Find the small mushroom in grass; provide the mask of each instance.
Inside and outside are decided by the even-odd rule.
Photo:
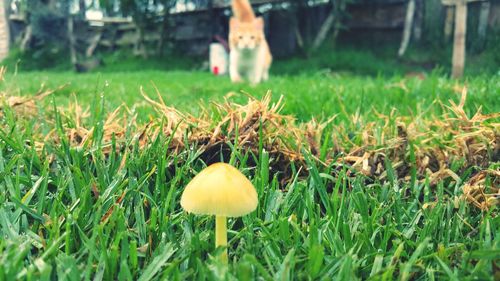
[[[239,170],[228,164],[222,163],[214,163],[196,175],[186,187],[181,197],[181,206],[187,212],[199,215],[216,215],[215,246],[227,246],[227,217],[239,217],[247,214],[256,209],[258,201],[256,190],[252,184]],[[221,259],[227,264],[227,249],[222,254]]]

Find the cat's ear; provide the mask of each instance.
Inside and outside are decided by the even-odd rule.
[[[238,29],[239,25],[239,23],[237,19],[233,17],[231,17],[230,20],[230,29]]]
[[[264,19],[261,17],[256,17],[254,21],[254,25],[256,29],[263,30],[264,28]]]

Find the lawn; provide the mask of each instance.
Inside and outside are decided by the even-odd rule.
[[[38,102],[0,107],[0,280],[207,280],[449,280],[499,280],[500,274],[500,220],[496,204],[482,210],[463,197],[465,187],[474,186],[476,176],[483,172],[487,175],[481,183],[485,193],[492,193],[498,185],[498,145],[500,101],[500,75],[471,76],[461,81],[450,80],[440,71],[429,72],[423,77],[411,77],[404,74],[360,75],[343,71],[326,70],[295,74],[279,73],[260,86],[230,84],[227,77],[216,77],[204,72],[146,70],[129,72],[104,71],[99,73],[35,72],[8,73],[1,85],[2,94],[30,97],[49,88],[56,91]],[[229,263],[226,267],[217,257],[219,250],[214,249],[214,217],[189,215],[179,205],[182,189],[207,163],[221,160],[233,164],[254,183],[259,199],[257,210],[249,215],[228,221]],[[364,152],[374,155],[384,154],[380,172],[367,174],[344,155],[360,157]],[[431,167],[420,171],[421,159],[437,152],[456,156],[442,163],[452,176],[443,176]],[[222,123],[225,116],[247,117],[249,112],[255,113],[254,130]],[[313,126],[319,152],[304,138],[293,139],[293,133],[305,130]],[[283,95],[283,109],[278,113],[261,101],[269,89],[272,93],[272,102],[278,102]],[[166,106],[173,106],[183,114],[186,125],[168,124],[180,116]],[[147,96],[158,103],[157,88],[166,105],[154,105],[141,95],[140,87]],[[123,119],[107,119],[118,105],[128,106],[117,114]],[[479,109],[491,119],[469,121]],[[212,147],[202,141],[216,135],[222,140]],[[82,108],[89,108],[87,116],[74,106],[76,100]],[[465,90],[468,97],[463,107],[458,106]],[[468,138],[465,147],[454,139]],[[407,128],[408,138],[398,131],[401,127]],[[483,145],[488,147],[475,154],[473,149]],[[400,148],[401,137],[411,145]],[[247,134],[250,140],[244,144],[239,141]],[[482,161],[473,160],[480,154],[485,156]],[[408,169],[401,169],[401,159]],[[463,108],[464,118],[457,108]]]
[[[467,85],[469,89],[467,113],[473,115],[481,106],[484,113],[500,112],[500,75],[488,76],[470,77],[464,82],[458,83],[445,78],[437,72],[428,74],[425,78],[398,76],[361,76],[352,74],[329,72],[274,77],[269,81],[254,87],[247,85],[234,85],[225,77],[215,77],[207,73],[182,71],[168,72],[151,70],[138,72],[115,72],[107,73],[75,74],[64,72],[29,72],[15,75],[9,74],[1,87],[8,92],[20,95],[31,95],[43,89],[59,89],[54,94],[57,105],[63,105],[73,101],[73,94],[82,105],[88,105],[102,94],[107,108],[112,109],[125,103],[128,107],[136,106],[143,116],[149,113],[143,108],[144,104],[140,89],[150,96],[157,96],[156,89],[163,97],[166,103],[175,107],[184,112],[197,113],[200,109],[200,105],[205,105],[213,101],[221,102],[231,92],[231,101],[242,102],[247,99],[246,93],[258,98],[271,91],[276,102],[283,94],[286,104],[283,113],[290,114],[304,121],[314,118],[324,119],[341,112],[339,117],[348,119],[357,112],[370,120],[376,120],[372,110],[389,114],[394,108],[402,115],[417,115],[424,111],[429,114],[433,113],[440,114],[440,107],[429,108],[437,98],[445,103],[450,99],[456,100],[460,99],[460,91],[456,91],[456,85]]]

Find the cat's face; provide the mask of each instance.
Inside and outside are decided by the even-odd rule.
[[[264,38],[264,22],[262,18],[258,17],[252,22],[241,22],[234,18],[230,18],[230,31],[229,38],[231,45],[236,48],[242,50],[252,50],[259,46]]]

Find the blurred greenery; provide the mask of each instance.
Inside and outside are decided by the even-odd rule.
[[[403,58],[397,58],[398,42],[374,42],[352,38],[347,40],[347,42],[333,47],[331,42],[322,46],[319,50],[307,56],[299,55],[275,60],[271,69],[273,75],[283,75],[311,74],[320,71],[344,72],[355,74],[377,76],[403,75],[409,72],[430,72],[437,70],[447,74],[451,68],[451,44],[443,46],[429,48],[427,41],[411,46]],[[201,57],[186,57],[172,50],[161,57],[153,56],[146,58],[136,56],[125,50],[118,50],[113,52],[100,53],[96,56],[103,61],[103,65],[91,71],[96,73],[154,70],[168,71],[175,70],[202,70],[207,69],[207,58]],[[14,49],[6,60],[1,63],[11,71],[16,70],[20,72],[31,71],[71,71],[73,67],[69,61],[69,53],[54,46],[25,52]],[[500,31],[490,33],[485,48],[481,51],[470,52],[467,58],[465,76],[490,75],[500,74]],[[375,43],[377,48],[372,47]]]

